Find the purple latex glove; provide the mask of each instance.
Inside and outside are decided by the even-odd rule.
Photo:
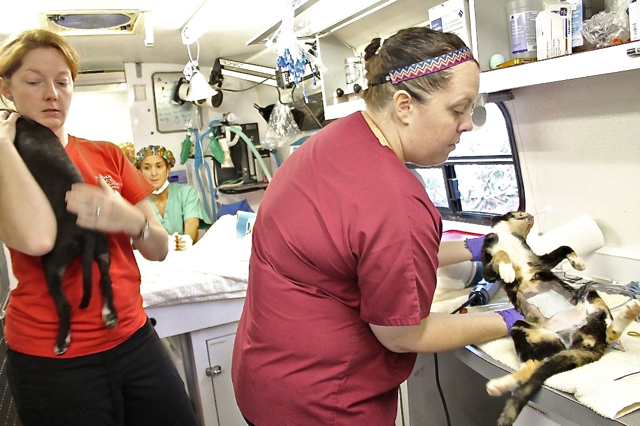
[[[481,261],[481,252],[485,237],[484,235],[479,237],[466,239],[465,244],[466,248],[471,252],[472,256],[472,261]]]
[[[510,331],[516,321],[524,318],[524,316],[513,308],[505,310],[495,312],[500,314],[504,321],[507,327],[508,332],[507,335],[510,335]]]

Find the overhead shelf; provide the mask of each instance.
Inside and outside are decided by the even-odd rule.
[[[375,37],[388,37],[403,28],[427,24],[429,9],[443,1],[438,0],[301,0],[296,10],[295,27],[307,22],[306,30],[319,39],[318,53],[327,70],[322,73],[322,89],[326,119],[334,119],[364,108],[364,101],[339,102],[334,99],[336,88],[345,88],[344,73],[344,59],[361,53],[367,44]],[[509,58],[510,54],[509,30],[506,9],[507,0],[495,0],[489,1],[469,0],[469,13],[471,20],[471,37],[473,54],[480,64],[480,92],[493,93],[542,84],[640,69],[640,41],[588,51],[498,70],[490,70],[490,58],[497,53]],[[277,30],[281,23],[276,23],[250,40],[248,44],[262,43]],[[627,51],[638,51],[638,54],[628,54]]]
[[[427,22],[429,5],[423,0],[308,0],[301,2],[294,12],[294,27],[302,27],[305,36],[314,37],[323,37],[327,35],[334,35],[351,47],[356,47],[369,43],[373,37],[390,35],[400,28],[407,27]],[[250,39],[246,44],[251,45],[265,43],[280,26],[281,22],[277,22]]]
[[[628,55],[627,50],[640,49],[640,41],[607,47],[595,50],[587,51],[507,68],[482,72],[480,79],[480,93],[490,93],[547,83],[555,82],[638,69],[640,69],[640,56]]]

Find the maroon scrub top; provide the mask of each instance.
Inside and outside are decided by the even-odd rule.
[[[418,180],[389,148],[381,145],[359,112],[331,124],[308,140],[284,162],[277,171],[262,200],[254,229],[247,295],[234,346],[232,375],[237,402],[244,416],[257,425],[392,425],[396,416],[398,386],[408,378],[417,357],[412,353],[399,354],[389,351],[374,336],[369,324],[384,326],[412,326],[428,316],[436,283],[437,257],[442,226],[441,217]]]

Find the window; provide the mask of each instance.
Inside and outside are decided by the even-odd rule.
[[[426,191],[442,215],[443,219],[488,224],[492,216],[514,210],[524,210],[525,202],[523,186],[511,121],[507,111],[502,103],[488,103],[485,105],[487,118],[484,125],[462,135],[460,142],[447,161],[441,165],[427,168],[416,168],[423,179]]]

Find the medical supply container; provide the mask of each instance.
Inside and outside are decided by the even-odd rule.
[[[537,54],[536,35],[536,26],[535,21],[538,14],[542,9],[542,4],[540,0],[509,0],[506,6],[507,14],[510,24],[511,55],[512,59],[523,58],[536,58]]]
[[[632,0],[628,8],[630,28],[630,37],[631,41],[635,41],[640,40],[640,3],[636,0]]]
[[[431,29],[442,32],[450,32],[458,35],[469,48],[472,48],[470,24],[469,5],[469,0],[448,0],[428,9],[429,20]]]

